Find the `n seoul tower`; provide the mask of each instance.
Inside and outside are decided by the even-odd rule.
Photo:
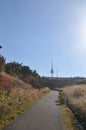
[[[50,74],[51,72],[51,77],[53,77],[54,71],[53,66],[53,62],[51,62],[51,67]]]

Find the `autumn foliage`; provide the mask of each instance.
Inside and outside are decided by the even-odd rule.
[[[13,76],[17,77],[17,78],[22,80],[27,83],[32,85],[34,88],[39,88],[39,90],[42,86],[40,81],[40,77],[38,73],[37,74],[36,70],[31,70],[29,66],[26,66],[14,61],[14,62],[7,63],[5,67],[5,72]]]
[[[0,89],[8,89],[10,87],[10,83],[11,83],[9,79],[6,77],[2,77],[1,75],[0,80]]]
[[[32,80],[33,80],[33,76],[31,75],[29,75],[25,77],[24,80],[25,82],[31,84]]]
[[[35,71],[37,70],[31,70],[29,66],[21,65],[23,64],[13,61],[15,62],[5,63],[6,58],[5,60],[4,56],[0,55],[0,130],[12,120],[17,117],[18,113],[19,114],[32,104],[35,101],[40,97],[48,92],[49,92],[49,88],[46,88],[41,85],[40,78],[39,74]]]

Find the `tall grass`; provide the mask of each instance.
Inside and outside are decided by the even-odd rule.
[[[86,85],[74,85],[72,86],[68,86],[61,89],[60,90],[60,95],[61,107],[60,105],[61,109],[60,107],[63,116],[64,118],[63,117],[64,121],[64,125],[65,123],[67,127],[66,118],[68,118],[67,114],[63,114],[65,113],[63,112],[67,113],[65,111],[65,106],[69,108],[70,111],[71,109],[73,117],[76,117],[74,118],[73,119],[75,123],[73,123],[74,129],[74,130],[79,129],[81,130],[83,126],[83,129],[86,130]],[[76,120],[77,118],[78,122]],[[70,129],[73,127],[69,128]],[[62,102],[63,101],[65,102]]]
[[[77,107],[78,107],[83,110],[86,111],[86,85],[74,85],[76,86],[66,87],[64,88],[63,91],[65,95],[70,102],[72,104]]]
[[[39,90],[40,89],[33,89],[31,85],[27,84],[22,81],[3,72],[1,72],[0,75],[0,130],[7,124],[12,120],[17,117],[17,115],[21,113],[23,111],[28,107],[35,101],[44,94],[45,94],[50,91],[49,90],[48,88],[43,88]]]
[[[7,74],[4,72],[0,72],[0,130],[7,124],[12,120],[17,117],[17,115],[21,113],[23,111],[28,107],[35,101],[44,94],[47,94],[45,93],[49,92],[49,89],[47,88],[43,88],[39,90],[40,89],[33,89],[31,85],[27,84],[20,80]]]
[[[10,90],[11,91],[5,90],[1,91],[0,94],[0,130],[1,130],[1,128],[7,124],[12,120],[19,114],[23,111],[28,107],[41,96],[46,93],[50,91],[49,90],[48,88],[40,89],[41,90],[35,89],[26,89],[18,88],[14,88]]]

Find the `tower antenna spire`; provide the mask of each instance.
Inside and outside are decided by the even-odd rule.
[[[53,65],[53,61],[51,61],[51,67],[50,74],[51,72],[51,77],[53,77],[54,72]]]

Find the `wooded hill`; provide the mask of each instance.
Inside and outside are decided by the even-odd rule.
[[[52,89],[63,87],[70,85],[75,85],[78,84],[76,85],[82,84],[86,84],[86,78],[81,77],[83,78],[78,77],[70,78],[64,78],[66,77],[62,78],[54,78],[45,77],[41,78],[42,85],[43,83],[46,87],[47,86]]]
[[[6,58],[5,60],[4,56],[0,55],[0,74],[1,72],[5,72],[5,73],[10,75],[25,82],[26,83],[32,85],[33,88],[38,88],[39,89],[43,87],[43,86],[40,81],[40,75],[35,71],[37,70],[31,70],[29,66],[24,65],[21,63],[19,63],[15,61],[8,63],[6,63]],[[5,82],[9,82],[4,80],[6,79],[7,80],[4,76],[4,79],[2,75],[0,77],[0,82],[1,80],[0,84],[1,83],[3,79],[3,83]]]

